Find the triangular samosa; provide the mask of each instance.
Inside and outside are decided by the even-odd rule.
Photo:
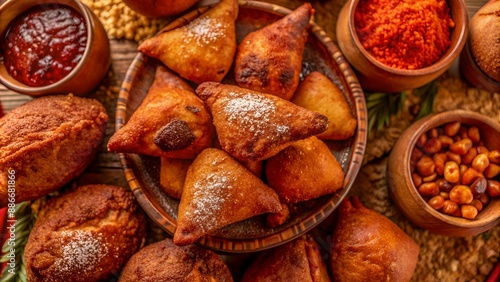
[[[324,115],[304,109],[276,96],[265,94],[231,85],[226,85],[213,82],[202,83],[195,92],[203,99],[211,111],[221,147],[227,152],[241,161],[254,161],[266,159],[274,155],[294,142],[320,133],[327,129],[328,120]]]
[[[199,152],[213,144],[214,130],[211,117],[203,102],[191,90],[189,85],[162,66],[161,66],[157,68],[154,81],[142,103],[133,114],[128,122],[109,139],[108,150],[115,152],[132,153],[171,158],[188,159],[194,159]]]
[[[292,281],[311,282],[331,282],[325,264],[322,260],[318,245],[310,235],[306,235],[298,238],[298,239],[262,253],[255,260],[247,269],[241,281],[244,282],[288,282]]]
[[[228,72],[232,64],[236,50],[236,34],[235,23],[238,13],[238,5],[236,0],[222,0],[219,4],[204,13],[189,23],[179,28],[161,33],[158,35],[145,41],[139,46],[138,50],[143,53],[151,57],[159,59],[161,61],[172,70],[176,72],[182,77],[198,84],[207,81],[215,81],[220,82]]]
[[[340,89],[327,77],[320,72],[314,71],[309,74],[299,85],[298,89],[292,100],[292,102],[307,109],[321,113],[328,117],[330,122],[326,131],[316,136],[321,139],[336,140],[344,140],[354,135],[357,124],[357,120],[353,115],[350,107],[345,97]]]
[[[281,206],[277,194],[238,162],[222,150],[210,148],[200,153],[188,170],[178,211],[177,227],[173,240],[176,245],[185,245],[193,243],[204,235],[233,223],[268,212],[280,212]]]
[[[275,22],[263,28],[248,34],[242,41],[238,47],[234,69],[236,82],[239,86],[268,94],[272,94],[287,100],[291,99],[299,83],[299,77],[302,67],[302,59],[304,50],[308,35],[307,28],[314,11],[309,3],[305,3],[290,14]]]

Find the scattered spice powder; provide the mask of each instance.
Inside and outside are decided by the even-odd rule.
[[[365,49],[380,62],[393,68],[413,70],[429,66],[441,58],[450,45],[451,29],[456,26],[450,15],[450,10],[446,0],[360,0],[355,12],[355,24],[357,35]]]

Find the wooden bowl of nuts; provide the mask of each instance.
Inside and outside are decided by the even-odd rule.
[[[454,110],[429,116],[414,123],[399,138],[392,151],[388,161],[387,180],[389,189],[394,202],[406,217],[417,225],[434,233],[450,236],[470,236],[479,234],[500,223],[500,124],[493,119],[474,112],[459,110]]]

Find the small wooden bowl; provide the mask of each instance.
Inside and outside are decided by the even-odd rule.
[[[20,93],[32,96],[39,96],[51,94],[63,94],[72,93],[79,96],[83,96],[87,94],[96,87],[106,74],[110,65],[110,49],[109,40],[103,26],[95,14],[87,7],[77,0],[24,0],[22,1],[8,1],[0,6],[0,13],[2,16],[0,22],[0,35],[3,36],[10,22],[20,14],[32,7],[45,4],[57,7],[58,5],[71,7],[83,16],[87,27],[87,42],[86,49],[80,61],[70,73],[60,80],[50,85],[39,87],[28,86],[14,79],[8,72],[4,64],[0,64],[0,83],[12,90]]]
[[[360,83],[364,90],[383,92],[389,93],[394,92],[399,92],[420,87],[435,79],[445,72],[459,55],[465,44],[468,32],[468,16],[466,7],[463,0],[448,0],[451,12],[451,16],[456,25],[451,34],[451,45],[442,57],[432,65],[424,68],[413,70],[408,70],[393,68],[386,65],[380,62],[371,55],[362,45],[357,35],[355,27],[354,18],[355,13],[359,0],[349,0],[342,8],[339,14],[336,29],[337,39],[339,47],[346,58],[356,71]]]
[[[388,187],[394,202],[406,217],[417,225],[434,233],[450,236],[473,236],[485,231],[500,223],[500,198],[492,198],[490,202],[478,215],[474,220],[456,217],[444,214],[430,207],[422,198],[414,185],[411,177],[410,162],[412,151],[419,137],[432,128],[438,127],[450,122],[458,121],[464,124],[477,126],[481,133],[481,137],[487,147],[491,150],[500,148],[500,123],[486,116],[474,112],[459,110],[455,110],[428,116],[412,124],[400,137],[392,150],[388,161],[387,178]]]

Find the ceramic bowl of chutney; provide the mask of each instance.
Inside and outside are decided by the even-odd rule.
[[[77,0],[25,0],[21,1],[7,0],[0,8],[0,37],[0,82],[6,87],[19,93],[34,96],[71,93],[81,96],[87,95],[96,87],[107,73],[110,63],[110,49],[108,37],[100,21],[90,9]]]
[[[425,85],[438,77],[445,72],[459,55],[465,44],[468,32],[468,15],[464,0],[458,0],[420,1],[415,4],[409,4],[405,1],[397,0],[378,1],[370,0],[348,0],[340,11],[336,27],[337,40],[341,51],[354,69],[363,89],[368,91],[390,93],[413,89]]]
[[[430,115],[415,122],[403,132],[390,153],[387,170],[387,181],[390,194],[396,205],[407,218],[420,227],[440,235],[460,237],[476,235],[486,231],[500,223],[500,138],[500,124],[494,119],[476,112],[461,110],[453,110]]]

